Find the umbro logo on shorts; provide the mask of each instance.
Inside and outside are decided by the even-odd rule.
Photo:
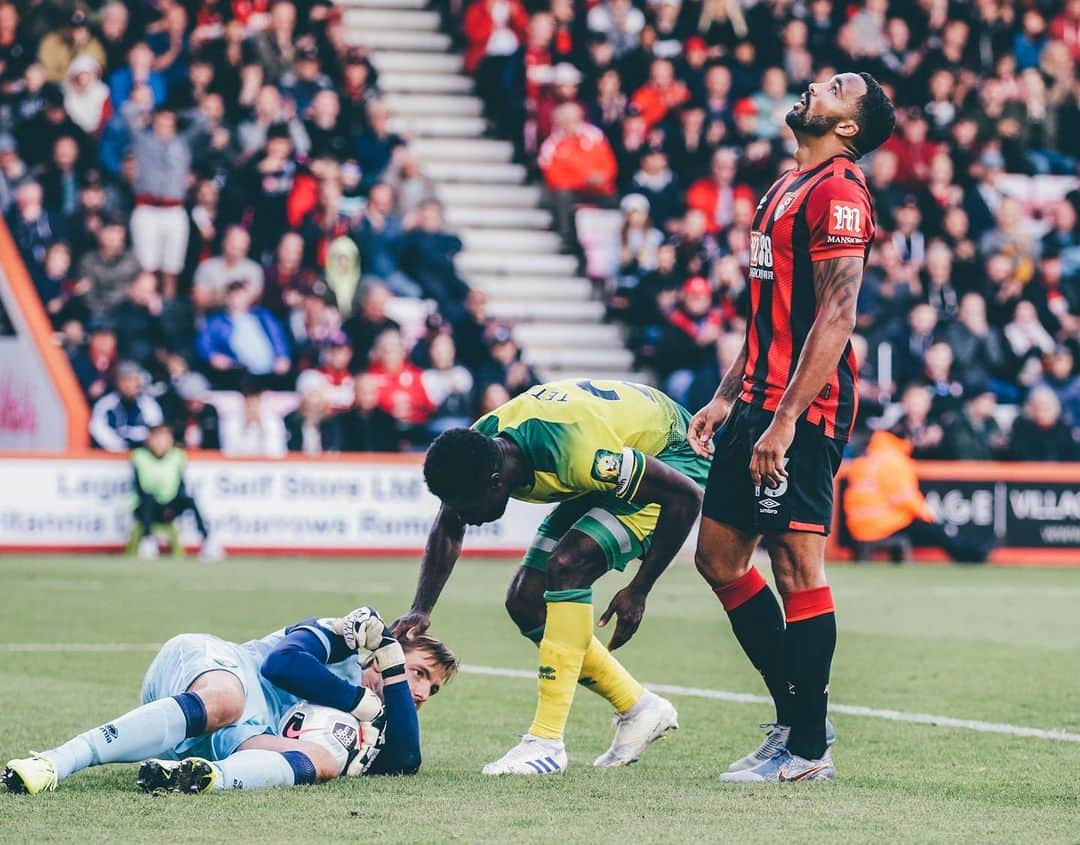
[[[780,503],[771,498],[767,498],[759,501],[759,513],[776,514]]]

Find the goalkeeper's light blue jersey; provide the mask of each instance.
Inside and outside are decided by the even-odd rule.
[[[356,654],[338,642],[342,639],[330,629],[332,619],[316,619],[312,618],[278,630],[258,639],[235,645],[235,651],[245,673],[256,679],[266,704],[269,724],[276,727],[285,713],[301,699],[269,682],[260,672],[266,659],[288,635],[298,630],[307,630],[314,634],[325,646],[327,655],[326,668],[342,679],[356,686],[361,686],[363,670]],[[253,688],[248,686],[248,695],[250,700]]]

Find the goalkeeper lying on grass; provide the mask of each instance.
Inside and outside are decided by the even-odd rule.
[[[343,775],[416,773],[421,763],[417,709],[449,680],[457,669],[457,659],[443,643],[432,637],[416,638],[404,649],[388,632],[376,611],[364,606],[341,618],[308,619],[247,643],[232,643],[208,634],[181,634],[166,642],[152,662],[143,681],[140,707],[45,752],[9,761],[2,776],[10,792],[34,794],[51,789],[75,772],[95,765],[141,761],[137,784],[147,792],[202,792],[214,789],[251,789],[309,784]]]

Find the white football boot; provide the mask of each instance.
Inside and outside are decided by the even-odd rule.
[[[545,739],[528,734],[524,734],[520,742],[499,759],[484,766],[481,772],[485,775],[501,775],[505,774],[536,775],[556,774],[565,771],[568,761],[563,741]]]
[[[664,737],[671,731],[678,729],[678,714],[671,702],[646,689],[633,707],[625,713],[616,715],[614,721],[616,728],[612,743],[608,750],[594,761],[594,767],[615,767],[628,765],[637,761],[649,744]]]
[[[794,755],[783,748],[770,759],[751,769],[722,773],[717,779],[723,783],[777,783],[823,781],[830,782],[835,781],[836,771],[831,754],[827,748],[821,759],[811,760]]]
[[[766,737],[762,743],[753,751],[731,764],[727,772],[735,772],[754,768],[771,759],[781,750],[785,748],[791,732],[791,727],[775,723],[762,723],[760,727],[768,730]],[[831,747],[836,741],[836,732],[831,720],[826,719],[826,748]]]
[[[145,560],[155,560],[159,558],[160,554],[157,538],[153,534],[149,534],[140,540],[137,553],[139,558]]]

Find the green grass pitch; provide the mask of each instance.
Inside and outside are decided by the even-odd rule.
[[[590,762],[611,740],[610,712],[599,698],[579,689],[568,728],[569,772],[559,777],[485,779],[478,769],[513,744],[532,718],[535,684],[526,679],[462,674],[421,713],[426,763],[416,778],[346,780],[304,789],[154,798],[137,793],[132,764],[77,774],[54,793],[35,797],[0,795],[0,828],[6,842],[184,843],[189,842],[597,842],[1079,842],[1080,838],[1080,744],[836,714],[838,783],[745,788],[718,785],[714,776],[761,738],[757,724],[771,716],[764,706],[673,695],[683,728],[626,770],[592,770]],[[335,615],[369,602],[391,619],[406,608],[416,576],[415,561],[232,560],[210,568],[194,561],[141,563],[116,558],[0,558],[4,600],[0,628],[0,761],[51,745],[135,706],[149,650],[17,652],[11,644],[154,644],[180,631],[206,631],[239,641],[310,615]],[[836,703],[1080,732],[1080,571],[878,566],[831,568],[841,630],[831,688]],[[738,649],[721,608],[690,566],[680,562],[657,585],[641,630],[619,656],[644,681],[761,694],[762,684]],[[486,561],[460,564],[435,615],[433,627],[472,665],[532,670],[536,649],[517,635],[501,606],[513,563]],[[624,579],[614,574],[598,584],[597,605],[602,606]]]

